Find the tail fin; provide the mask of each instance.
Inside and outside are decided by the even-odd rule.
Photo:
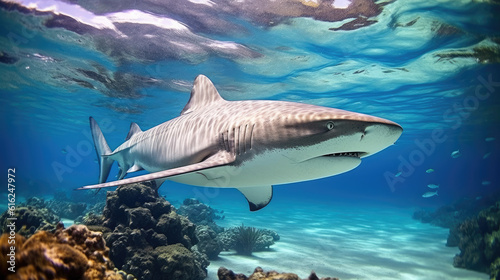
[[[114,160],[108,157],[112,152],[107,143],[104,137],[100,128],[95,120],[90,116],[90,126],[93,139],[96,150],[99,163],[100,170],[99,175],[99,183],[105,183],[109,175]]]

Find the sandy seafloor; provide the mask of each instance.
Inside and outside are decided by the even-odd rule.
[[[297,273],[301,278],[307,278],[312,270],[320,277],[337,277],[341,279],[488,279],[490,275],[453,267],[453,258],[459,251],[458,247],[445,247],[448,230],[411,219],[413,209],[406,209],[365,205],[361,206],[349,204],[343,205],[304,205],[293,207],[297,203],[290,201],[284,205],[274,204],[269,205],[267,211],[258,214],[257,220],[247,210],[237,205],[233,208],[224,207],[226,219],[216,221],[220,226],[234,226],[238,223],[277,231],[281,239],[272,246],[270,251],[256,252],[251,256],[239,256],[232,252],[222,252],[217,260],[212,260],[208,270],[208,279],[216,280],[218,267],[223,266],[237,273],[251,274],[255,267],[259,266],[266,270]]]
[[[280,236],[280,240],[270,247],[270,251],[254,252],[252,256],[237,255],[233,252],[221,252],[218,259],[210,261],[207,280],[217,280],[217,271],[221,266],[249,276],[258,265],[266,270],[296,273],[302,278],[307,278],[312,270],[320,277],[337,277],[342,280],[353,279],[489,279],[489,275],[473,271],[453,267],[453,257],[461,251],[457,247],[445,247],[448,229],[422,223],[411,218],[414,208],[402,208],[380,205],[368,205],[362,202],[357,205],[348,200],[344,203],[335,202],[319,204],[313,201],[294,201],[289,197],[270,202],[268,206],[258,212],[250,212],[245,202],[238,199],[220,204],[216,200],[212,208],[224,210],[225,219],[215,221],[219,225],[225,227],[244,225],[275,230]],[[65,226],[71,225],[72,221],[63,219]],[[22,202],[26,198],[20,198],[18,202]],[[3,202],[0,209],[5,209]]]

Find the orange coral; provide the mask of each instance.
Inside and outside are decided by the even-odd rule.
[[[5,234],[0,237],[0,247],[1,253],[0,260],[2,271],[7,272],[5,280],[19,280],[52,279],[56,280],[71,279],[99,280],[103,279],[108,280],[119,280],[123,279],[121,275],[113,271],[114,266],[108,257],[109,250],[105,244],[100,232],[92,232],[82,225],[74,225],[67,229],[59,228],[54,234],[43,231],[37,232],[33,236],[26,240],[18,233],[15,238],[15,273],[8,271],[8,254],[11,250],[11,244],[8,243],[9,235]]]
[[[221,280],[301,280],[297,274],[291,273],[279,273],[275,271],[264,272],[262,268],[260,267],[255,268],[254,273],[248,277],[242,274],[235,274],[234,272],[223,267],[218,268],[218,279]],[[338,278],[333,278],[329,277],[320,279],[313,271],[310,275],[306,280],[338,280]]]

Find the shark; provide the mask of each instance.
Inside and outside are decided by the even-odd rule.
[[[143,132],[136,123],[131,123],[125,142],[112,151],[109,147],[96,121],[90,116],[90,127],[99,162],[99,183],[82,187],[77,190],[97,189],[155,180],[157,188],[166,180],[197,186],[224,188],[236,188],[246,197],[251,211],[260,210],[270,203],[273,195],[273,186],[317,179],[344,173],[357,167],[363,158],[370,156],[395,143],[404,130],[399,124],[379,117],[332,108],[296,102],[269,100],[228,101],[221,96],[209,78],[200,74],[195,79],[189,100],[179,116]],[[106,182],[112,165],[116,161],[119,166],[118,180]],[[128,174],[145,169],[149,174],[125,178]]]

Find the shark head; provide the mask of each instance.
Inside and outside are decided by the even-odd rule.
[[[306,104],[276,101],[278,102],[268,101],[268,104],[260,104],[259,108],[267,108],[274,113],[265,117],[267,112],[258,110],[254,113],[263,121],[256,124],[252,146],[264,153],[276,154],[273,160],[280,157],[286,158],[289,164],[289,174],[283,174],[282,178],[276,174],[280,171],[273,171],[274,176],[282,180],[286,177],[290,182],[307,180],[336,175],[350,170],[358,166],[363,158],[374,154],[395,143],[402,133],[402,127],[396,123],[378,117],[331,108]],[[306,169],[308,172],[299,172]],[[281,166],[286,165],[282,161]]]
[[[309,160],[314,158],[327,156],[332,157],[342,157],[346,156],[351,157],[362,158],[376,153],[394,143],[400,136],[402,132],[402,127],[394,122],[384,119],[372,116],[331,108],[302,104],[292,104],[293,112],[286,114],[280,128],[279,137],[275,139],[278,145],[294,147],[295,152],[293,153],[297,161]]]

